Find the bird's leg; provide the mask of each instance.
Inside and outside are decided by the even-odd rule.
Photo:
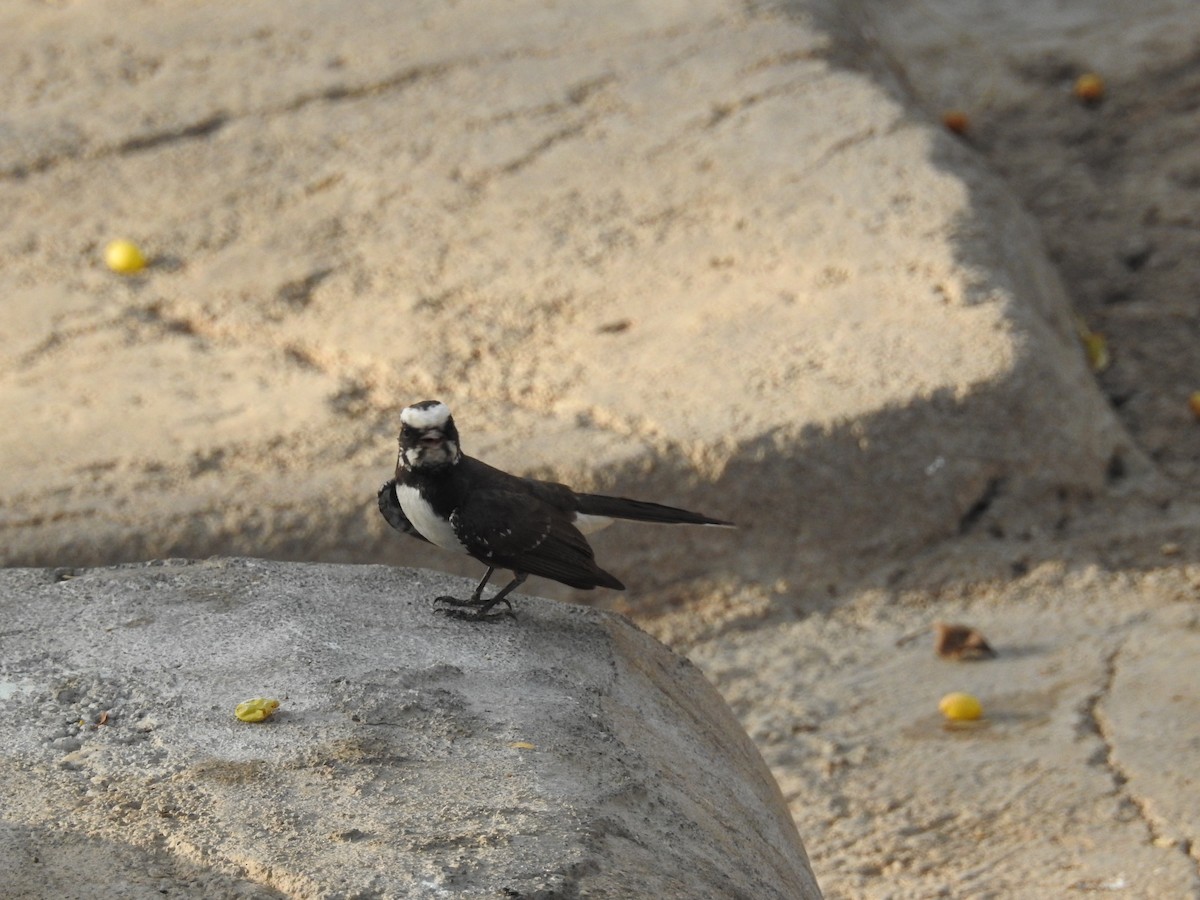
[[[455,610],[439,609],[440,612],[453,617],[476,619],[497,617],[487,614],[494,604],[502,599],[508,608],[507,615],[513,615],[511,603],[503,596],[515,585],[511,585],[486,602],[482,598],[482,592],[496,568],[490,566],[469,599],[464,600],[449,596],[441,596],[436,598],[435,602],[447,606],[460,608]],[[479,608],[478,612],[472,613],[464,612],[461,608]]]
[[[435,599],[435,603],[443,603],[448,605],[457,606],[473,607],[482,605],[481,595],[484,588],[495,570],[495,567],[489,567],[469,599],[463,600],[449,596],[440,596]]]
[[[507,595],[522,584],[528,577],[526,573],[518,572],[514,571],[514,577],[512,581],[498,592],[478,609],[478,616],[482,618],[488,614],[489,610],[500,602],[505,603],[508,608],[509,614],[513,614],[513,610],[511,602],[507,599]]]
[[[481,596],[485,586],[496,569],[489,566],[485,574],[474,591],[469,601],[470,605],[479,605],[481,602]]]
[[[516,618],[511,602],[507,598],[508,594],[523,583],[528,577],[526,573],[514,572],[514,577],[511,582],[486,601],[482,601],[481,596],[483,588],[495,568],[489,568],[488,572],[480,583],[471,599],[466,601],[440,596],[437,601],[455,607],[479,607],[471,612],[461,608],[438,610],[449,617],[471,620],[493,620],[505,615]],[[499,613],[491,613],[492,608],[502,602],[508,607],[507,611]]]

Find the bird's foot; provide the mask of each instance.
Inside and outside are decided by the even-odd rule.
[[[480,610],[471,610],[456,608],[438,608],[437,612],[448,618],[474,622],[494,622],[506,618],[517,619],[514,611],[508,609],[487,613]]]
[[[499,602],[504,603],[507,609],[494,612],[490,611],[493,605],[492,601],[486,601],[477,596],[465,600],[449,596],[440,596],[435,598],[436,612],[451,618],[469,621],[493,621],[506,617],[516,618],[512,605],[506,598],[501,598]]]

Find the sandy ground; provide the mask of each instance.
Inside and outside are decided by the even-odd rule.
[[[697,661],[733,705],[781,783],[828,897],[1200,896],[1196,783],[1196,603],[1200,540],[1200,428],[1186,401],[1200,386],[1195,93],[1200,20],[1193,3],[1159,1],[1101,15],[1091,3],[692,4],[520,5],[506,18],[474,5],[363,3],[354,19],[317,0],[282,10],[269,2],[172,10],[113,2],[6,5],[0,22],[21,49],[0,59],[8,89],[0,122],[1,395],[10,425],[0,437],[0,535],[6,564],[75,565],[208,553],[476,568],[427,555],[386,533],[369,500],[391,465],[397,411],[434,394],[454,404],[470,452],[510,468],[695,506],[739,521],[736,535],[610,530],[596,544],[633,590],[592,600],[618,608]],[[926,632],[935,620],[969,620],[997,646],[997,660],[963,665],[934,658]],[[935,716],[938,696],[962,687],[980,694],[989,718],[976,730],[944,731]],[[144,275],[122,280],[97,264],[104,242],[122,234],[142,242],[154,262]],[[1112,362],[1094,374],[1078,345],[1079,321],[1105,339]],[[1107,79],[1105,99],[1085,106],[1070,94],[1075,76],[1093,68]],[[966,136],[948,134],[938,120],[951,107],[969,114]],[[586,599],[539,583],[537,594]]]
[[[865,8],[895,70],[932,114],[959,108],[972,117],[968,141],[985,156],[1041,224],[1048,251],[1069,286],[1073,307],[1088,326],[1108,338],[1113,361],[1098,378],[1114,409],[1163,473],[1193,488],[1200,477],[1200,433],[1186,400],[1200,382],[1200,356],[1194,349],[1200,330],[1200,307],[1193,299],[1198,291],[1196,209],[1200,196],[1193,147],[1200,131],[1193,107],[1197,87],[1196,10],[1189,3],[1164,0],[1143,5],[1131,17],[1074,3],[988,4],[926,1]],[[1094,105],[1062,102],[1078,75],[1099,72],[1107,85],[1103,101]]]

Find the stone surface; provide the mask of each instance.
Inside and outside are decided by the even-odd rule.
[[[183,896],[398,897],[820,897],[799,838],[772,776],[722,700],[694,666],[614,614],[522,597],[517,620],[473,624],[437,616],[429,598],[470,587],[445,576],[403,569],[213,560],[82,571],[10,570],[0,572],[0,782],[4,805],[5,890],[23,897],[63,898],[63,885],[82,878],[89,896],[152,896],[161,887]],[[237,703],[258,695],[281,700],[278,714],[258,726],[234,718]]]

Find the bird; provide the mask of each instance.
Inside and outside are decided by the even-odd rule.
[[[437,597],[438,610],[454,618],[484,620],[514,615],[509,594],[533,574],[576,588],[589,590],[600,587],[624,591],[624,583],[598,565],[586,536],[618,519],[658,523],[732,527],[734,523],[671,506],[620,497],[578,492],[563,484],[510,474],[463,453],[456,425],[448,405],[438,400],[425,400],[405,407],[400,414],[399,447],[395,475],[378,490],[378,507],[385,520],[398,531],[450,551],[467,554],[488,568],[470,598]],[[511,569],[514,579],[487,599],[481,595],[496,569]],[[500,603],[507,605],[507,611],[491,612]]]

